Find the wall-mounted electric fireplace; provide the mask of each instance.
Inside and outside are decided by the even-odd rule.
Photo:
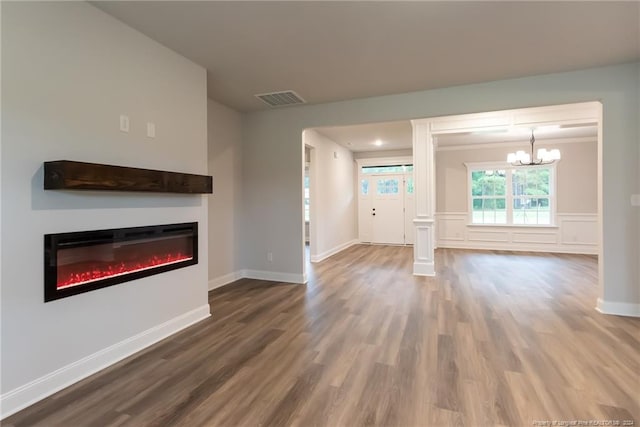
[[[45,289],[45,302],[180,268],[198,263],[197,222],[187,223],[54,234],[44,235]]]

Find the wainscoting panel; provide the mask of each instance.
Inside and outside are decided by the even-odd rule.
[[[598,240],[597,217],[593,218],[589,216],[581,215],[563,215],[559,218],[562,224],[561,235],[561,243],[565,245],[587,245],[585,246],[597,245]]]
[[[548,252],[590,254],[598,254],[598,219],[597,214],[578,214],[562,213],[556,215],[556,225],[551,227],[538,226],[534,227],[477,225],[469,225],[469,215],[465,212],[442,212],[436,214],[436,225],[437,247],[446,248],[454,248]]]
[[[551,232],[541,231],[536,232],[512,232],[512,242],[516,243],[555,244],[557,243],[557,233],[552,231]]]
[[[471,241],[490,242],[509,242],[509,231],[502,231],[498,229],[488,230],[475,230],[471,229],[467,231],[467,240]]]
[[[460,214],[454,214],[451,216],[444,215],[438,218],[436,222],[437,226],[437,230],[438,242],[440,239],[452,241],[465,241],[466,223],[466,213],[462,213],[463,217],[461,219]]]

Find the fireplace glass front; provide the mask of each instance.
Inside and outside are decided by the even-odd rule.
[[[188,223],[66,233],[45,235],[45,302],[176,269],[198,263],[197,244],[197,223]]]

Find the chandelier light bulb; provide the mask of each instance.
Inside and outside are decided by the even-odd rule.
[[[549,158],[550,152],[549,152],[544,148],[542,148],[537,151],[537,159],[545,161]]]

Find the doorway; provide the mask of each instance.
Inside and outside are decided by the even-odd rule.
[[[304,204],[304,243],[305,265],[310,263],[311,231],[311,201],[312,161],[312,155],[313,147],[304,144],[304,180],[303,184],[304,192],[303,196]]]
[[[359,240],[364,243],[405,245],[413,243],[413,223],[414,201],[413,168],[412,159],[393,159],[378,159],[359,162],[359,189],[358,208]]]
[[[415,165],[417,181],[416,237],[414,255],[414,275],[435,275],[435,248],[450,248],[539,252],[575,253],[602,256],[601,219],[602,188],[601,171],[602,136],[601,131],[602,104],[595,102],[527,108],[413,120]],[[551,150],[558,152],[557,158],[544,157]],[[557,163],[560,150],[564,151],[562,161]]]

